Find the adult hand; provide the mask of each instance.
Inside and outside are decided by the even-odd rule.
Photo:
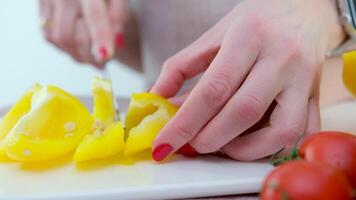
[[[46,39],[62,50],[68,53],[77,61],[85,63],[90,63],[98,67],[102,67],[105,62],[112,57],[116,48],[122,48],[124,40],[122,30],[127,12],[126,4],[125,0],[75,0],[40,0],[40,14],[43,21],[43,29]]]
[[[203,76],[188,96],[175,116],[162,130],[154,142],[153,158],[157,161],[161,161],[168,155],[188,143],[199,153],[209,153],[221,150],[233,159],[247,161],[262,158],[277,152],[284,148],[287,152],[302,136],[318,131],[320,127],[319,100],[319,81],[320,67],[327,51],[335,47],[343,39],[344,34],[338,20],[336,4],[334,0],[317,0],[313,1],[301,0],[249,0],[241,3],[218,23],[189,46],[170,58],[165,62],[160,76],[151,92],[167,97],[173,97],[179,90],[185,81],[203,72]],[[275,100],[276,104],[271,114],[268,125],[248,134],[240,135],[259,121]]]

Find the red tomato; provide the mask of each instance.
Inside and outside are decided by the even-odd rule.
[[[324,166],[319,163],[314,163],[301,160],[297,161],[292,161],[281,165],[274,169],[267,177],[264,182],[260,196],[262,200],[352,200],[352,190],[350,185],[345,177],[341,172],[330,166]]]
[[[356,188],[356,137],[350,134],[339,132],[321,132],[321,133],[313,135],[306,139],[302,144],[299,150],[299,156],[303,159],[310,162],[319,162],[325,165],[325,164],[330,165],[338,169],[344,173],[347,177],[353,188]]]

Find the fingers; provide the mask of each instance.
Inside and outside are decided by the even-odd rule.
[[[87,27],[84,20],[82,19],[78,19],[75,26],[76,27],[74,36],[75,38],[75,44],[78,57],[74,57],[77,61],[85,63],[96,63],[95,59],[94,58],[91,53],[91,43],[90,38]]]
[[[308,111],[308,119],[306,128],[305,133],[305,137],[317,132],[320,131],[321,125],[320,119],[320,115],[319,98],[315,96],[309,100]]]
[[[168,99],[172,104],[179,106],[181,106],[185,101],[188,97],[191,91],[188,91],[181,95],[173,97]]]
[[[74,44],[74,27],[76,20],[79,16],[79,5],[77,1],[67,0],[63,0],[59,1],[53,1],[54,7],[53,20],[53,24],[51,27],[51,41],[57,46],[63,50],[68,52],[70,54],[75,57],[77,56],[75,50],[76,48]]]
[[[302,138],[301,139],[305,138],[314,133],[316,133],[321,130],[320,129],[320,114],[319,101],[316,95],[309,100],[308,106],[307,117],[306,127]],[[286,156],[290,155],[291,151],[295,148],[301,144],[302,140],[298,140],[293,144],[287,145],[279,154],[278,152],[278,156]]]
[[[278,69],[277,65],[273,58],[268,60],[262,60],[255,64],[252,70],[246,79],[243,84],[231,99],[227,103],[223,108],[199,133],[190,143],[199,153],[210,153],[216,151],[248,129],[254,125],[260,120],[282,88],[275,69]]]
[[[107,7],[105,1],[91,0],[82,0],[83,13],[86,24],[88,28],[92,43],[92,53],[98,63],[102,64],[106,62],[110,58],[112,57],[114,49],[114,39],[112,27],[111,27],[109,15],[107,11]]]
[[[312,134],[319,132],[321,128],[320,114],[319,99],[317,95],[310,98],[308,106],[308,114],[306,126],[303,138],[305,138]]]
[[[127,19],[128,12],[127,7],[127,1],[125,0],[110,0],[108,3],[109,14],[111,21],[112,27],[114,34],[115,47],[116,49],[120,49],[124,48],[125,45],[123,31],[124,25]]]
[[[270,120],[270,126],[249,134],[236,138],[225,146],[223,147],[223,151],[229,156],[234,159],[244,161],[250,161],[266,157],[275,153],[287,146],[293,146],[302,136],[305,130],[308,104],[308,97],[298,95],[307,93],[305,92],[289,90],[281,94],[277,99],[278,104],[272,114]]]
[[[259,52],[259,47],[255,43],[259,39],[253,37],[251,38],[247,37],[245,32],[241,32],[243,35],[237,35],[234,41],[224,41],[223,45],[218,54],[208,69],[175,116],[168,123],[161,131],[154,143],[155,148],[162,144],[168,144],[172,147],[170,151],[175,151],[194,137],[198,132],[224,105],[242,83],[256,59]],[[236,54],[236,49],[244,49],[241,51]]]
[[[51,29],[50,27],[53,21],[53,14],[52,16],[53,10],[53,0],[40,0],[39,3],[40,17],[42,29],[43,29],[45,38],[49,41],[50,41]]]
[[[50,0],[40,0],[39,3],[40,18],[41,17],[46,17],[46,18],[50,17],[51,9],[52,11],[52,1]]]
[[[174,56],[170,58],[163,64],[161,72],[159,77],[150,92],[166,97],[171,97],[175,95],[179,90],[183,84],[186,80],[192,78],[207,69],[214,58],[218,49],[217,47],[209,48],[205,48],[205,43],[198,41],[194,43],[185,49],[181,51]],[[202,41],[205,39],[200,39]]]

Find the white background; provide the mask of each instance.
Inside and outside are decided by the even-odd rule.
[[[39,23],[38,4],[37,0],[2,0],[0,8],[0,106],[13,102],[28,88],[34,83],[38,82],[42,84],[53,84],[61,87],[75,94],[90,94],[91,79],[97,72],[91,67],[87,65],[78,64],[68,56],[46,42],[43,37]],[[141,91],[143,88],[143,80],[141,75],[116,62],[108,63],[109,71],[111,72],[114,82],[115,94],[119,96],[128,96],[133,92]]]

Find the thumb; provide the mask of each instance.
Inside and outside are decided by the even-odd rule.
[[[218,51],[218,47],[214,47],[212,42],[208,43],[206,38],[201,38],[186,48],[182,50],[172,57],[166,60],[162,67],[160,75],[150,92],[166,97],[171,97],[175,95],[180,89],[185,81],[194,77],[207,69],[212,61],[216,55]]]

